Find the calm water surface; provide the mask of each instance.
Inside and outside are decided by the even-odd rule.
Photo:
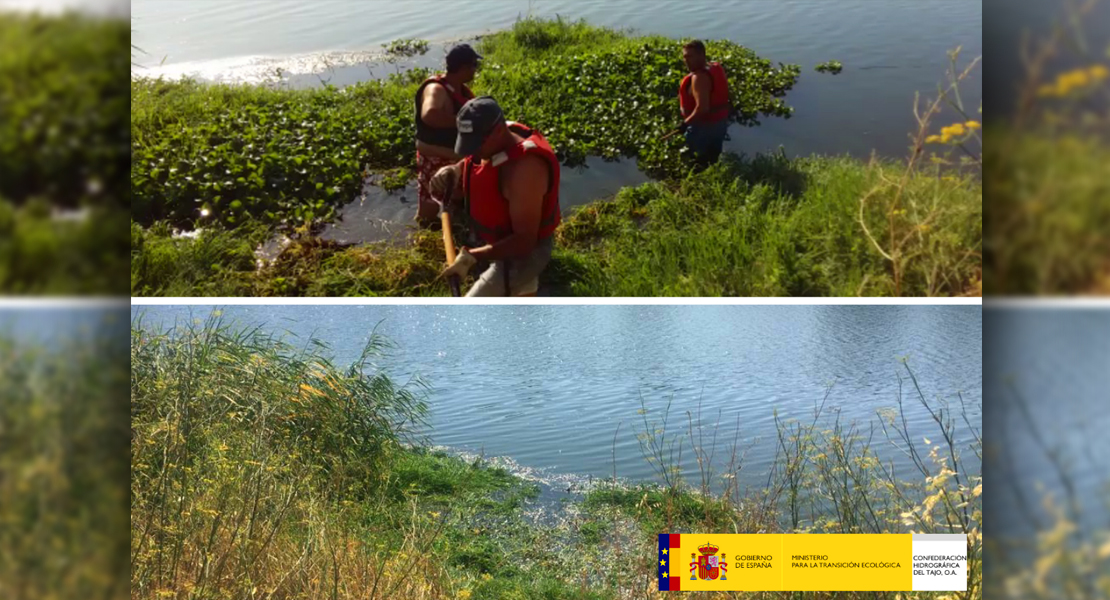
[[[605,477],[613,473],[614,434],[617,476],[635,480],[651,479],[652,469],[642,458],[635,433],[641,430],[640,397],[655,417],[673,397],[672,422],[688,427],[685,412],[703,403],[703,426],[723,422],[717,456],[726,454],[738,418],[743,446],[750,446],[743,474],[745,485],[762,485],[774,454],[774,410],[783,418],[807,417],[830,382],[836,382],[830,404],[838,409],[842,420],[868,423],[880,408],[895,406],[901,356],[908,356],[930,399],[963,392],[976,428],[981,423],[981,309],[977,307],[682,307],[591,306],[465,307],[309,307],[226,307],[223,317],[242,325],[260,324],[303,341],[311,335],[330,344],[340,365],[355,357],[375,327],[400,346],[386,364],[399,380],[418,373],[430,384],[430,441],[457,450],[509,457],[524,468],[552,474]],[[136,307],[149,325],[166,326],[208,316],[209,307]],[[924,410],[910,401],[908,419],[914,435],[937,437]],[[959,443],[965,447],[970,439],[964,430]],[[902,463],[900,473],[908,478],[912,473]]]

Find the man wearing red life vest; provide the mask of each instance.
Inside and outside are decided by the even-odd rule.
[[[451,49],[446,58],[447,73],[428,78],[418,89],[415,96],[415,113],[418,183],[419,188],[417,218],[423,225],[437,223],[438,206],[432,198],[429,183],[436,172],[443,167],[454,163],[461,158],[454,152],[456,136],[456,115],[465,103],[475,96],[466,84],[473,80],[481,57],[468,44],[461,44]]]
[[[694,154],[698,163],[705,167],[719,159],[730,121],[731,107],[727,76],[722,66],[716,62],[707,62],[705,44],[699,40],[693,40],[683,47],[683,58],[690,73],[681,81],[679,93],[681,111],[684,120],[682,128],[685,134],[687,145]]]
[[[523,124],[507,122],[499,105],[491,97],[479,97],[465,104],[457,118],[458,135],[455,152],[465,158],[458,163],[440,170],[430,183],[438,198],[464,198],[472,232],[485,244],[480,247],[461,249],[454,263],[444,271],[443,276],[465,276],[478,261],[491,263],[467,293],[468,297],[497,296],[528,296],[537,294],[539,276],[550,261],[553,248],[553,234],[561,219],[559,201],[560,164],[552,148],[543,135]]]

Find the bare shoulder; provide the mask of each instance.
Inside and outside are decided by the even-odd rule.
[[[433,101],[448,100],[448,94],[446,89],[442,84],[436,83],[430,83],[424,87],[423,94],[424,101]]]
[[[504,182],[505,189],[507,196],[534,195],[538,192],[542,195],[548,188],[549,170],[547,160],[539,156],[529,154],[507,165]]]

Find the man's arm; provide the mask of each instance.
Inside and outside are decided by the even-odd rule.
[[[504,192],[508,201],[513,233],[497,243],[470,250],[471,254],[479,260],[499,260],[525,257],[535,249],[538,239],[544,197],[547,193],[550,175],[547,163],[542,157],[529,156],[512,166],[512,171],[505,173]]]
[[[710,109],[711,83],[708,73],[695,73],[693,77],[692,91],[695,101],[695,108],[693,112],[684,119],[685,123],[691,124],[701,116],[708,113]]]
[[[432,84],[425,87],[422,97],[421,110],[421,118],[427,125],[437,128],[448,128],[455,127],[456,123],[453,105],[446,90],[442,85]],[[416,148],[422,155],[456,161],[461,158],[450,148],[446,148],[416,140]]]
[[[428,126],[436,128],[451,128],[456,126],[456,117],[447,91],[442,84],[430,84],[425,87],[423,94],[421,110],[421,118]]]

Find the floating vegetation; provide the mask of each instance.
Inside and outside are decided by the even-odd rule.
[[[429,71],[417,69],[344,88],[292,90],[136,79],[132,84],[132,219],[146,226],[161,219],[190,230],[202,222],[234,226],[247,218],[291,228],[333,218],[337,207],[358,195],[364,166],[378,171],[414,166],[412,95]],[[677,120],[677,85],[685,71],[681,59],[681,43],[663,38],[635,38],[580,23],[527,21],[510,30],[482,38],[480,50],[487,56],[474,90],[495,96],[510,117],[541,129],[566,165],[583,165],[588,156],[637,157],[643,168],[660,176],[684,173],[681,139],[658,140]],[[792,112],[783,99],[799,74],[798,66],[776,66],[733,42],[709,42],[709,51],[727,67],[734,87],[735,121],[754,126],[760,116],[789,116]],[[591,43],[575,46],[586,35],[598,36]],[[535,31],[545,31],[544,41],[537,40]],[[402,49],[415,45],[395,42]]]
[[[816,65],[815,70],[820,73],[839,74],[844,69],[841,61],[832,60]]]
[[[429,42],[422,39],[399,39],[382,45],[387,55],[395,58],[410,57],[425,54],[429,48]]]

